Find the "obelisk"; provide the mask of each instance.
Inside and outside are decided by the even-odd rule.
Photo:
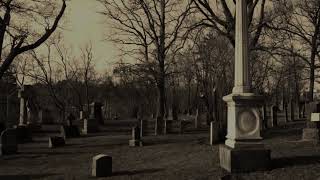
[[[268,169],[270,161],[270,150],[265,149],[260,133],[261,121],[261,116],[259,108],[261,108],[264,101],[263,97],[252,93],[251,88],[251,84],[249,76],[249,64],[248,29],[247,0],[236,0],[236,18],[235,41],[235,78],[233,92],[229,95],[222,98],[228,104],[227,133],[225,144],[220,146],[219,152],[220,158],[220,166],[230,172],[243,172]]]

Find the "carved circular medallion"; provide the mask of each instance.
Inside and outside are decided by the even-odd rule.
[[[254,113],[255,112],[251,110],[247,110],[239,113],[238,126],[239,130],[246,134],[254,133],[256,129],[257,129],[259,125],[258,120],[259,122],[258,116]]]

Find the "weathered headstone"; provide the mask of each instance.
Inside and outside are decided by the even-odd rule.
[[[67,118],[67,124],[68,126],[72,126],[74,121],[75,121],[76,118],[75,117],[72,113],[70,113]]]
[[[60,147],[64,146],[66,143],[65,144],[65,139],[62,137],[55,136],[53,137],[49,137],[49,148],[53,148]]]
[[[70,126],[62,126],[60,127],[61,137],[63,137],[65,139],[69,138],[80,137],[80,132],[78,127],[74,125]]]
[[[1,149],[0,153],[1,153],[0,155],[13,154],[15,154],[16,153],[18,149],[16,133],[16,129],[11,128],[3,131],[0,136],[0,145]]]
[[[132,128],[132,138],[133,139],[129,140],[129,146],[133,147],[138,146],[143,146],[140,134],[140,128],[137,126],[136,126]]]
[[[272,123],[272,127],[274,127],[278,126],[278,106],[272,106],[271,113]]]
[[[79,115],[80,117],[79,118],[80,120],[84,119],[83,111],[80,111]]]
[[[85,118],[83,121],[83,129],[82,133],[85,134],[98,132],[99,131],[98,126],[98,124],[97,119],[91,118],[87,119],[89,118]]]
[[[199,110],[197,107],[196,112],[194,120],[194,123],[196,130],[198,127],[199,113]]]
[[[102,104],[98,102],[92,102],[94,103],[90,104],[90,109],[91,107],[90,118],[92,119],[96,119],[98,123],[103,124],[104,124],[103,116],[102,111]]]
[[[43,110],[40,109],[38,112],[38,123],[41,124],[43,123]]]
[[[92,176],[97,177],[104,177],[111,176],[112,174],[112,158],[113,157],[102,154],[100,154],[98,155],[93,157],[92,162],[92,173],[91,171]]]
[[[216,144],[219,140],[219,124],[217,122],[211,121],[210,124],[210,145],[212,145]]]

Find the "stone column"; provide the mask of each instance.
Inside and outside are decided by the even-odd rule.
[[[248,28],[247,5],[247,0],[237,0],[236,7],[236,26],[235,35],[236,33],[235,42],[235,79],[234,83],[233,93],[249,93],[250,91],[250,85],[248,67]]]
[[[235,82],[232,94],[224,97],[223,100],[228,103],[227,133],[225,145],[221,145],[219,150],[221,168],[222,167],[230,172],[243,172],[268,169],[270,161],[270,151],[265,149],[263,143],[261,142],[262,138],[260,134],[262,120],[261,117],[262,117],[260,109],[264,102],[263,96],[257,95],[251,92],[251,83],[249,77],[248,61],[249,59],[248,39],[247,6],[247,0],[237,0],[236,7],[236,27],[235,34],[236,38],[235,47]]]

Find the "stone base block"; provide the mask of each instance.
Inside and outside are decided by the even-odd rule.
[[[129,145],[130,147],[143,146],[142,141],[140,140],[129,140]]]
[[[237,148],[233,149],[225,145],[220,145],[219,150],[220,162],[220,166],[226,170],[232,173],[253,172],[251,171],[267,170],[270,168],[271,160],[270,150],[269,150],[262,148]]]
[[[315,128],[304,128],[303,131],[302,139],[306,141],[312,141],[319,142],[319,129]]]

